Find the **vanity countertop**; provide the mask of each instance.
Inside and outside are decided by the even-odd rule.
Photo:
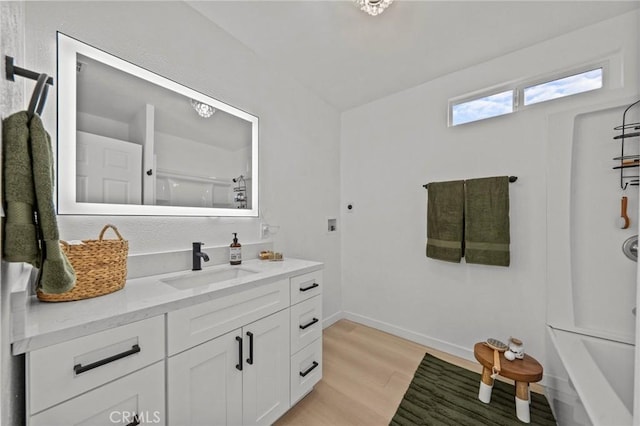
[[[78,337],[126,324],[204,302],[254,286],[265,284],[297,275],[322,269],[323,263],[288,258],[280,262],[256,260],[243,261],[241,268],[251,269],[256,273],[217,283],[198,286],[194,288],[180,290],[160,281],[192,271],[183,271],[128,280],[123,289],[107,295],[79,301],[51,303],[41,302],[34,296],[28,297],[22,310],[20,306],[12,306],[12,350],[15,355],[20,354]],[[230,265],[218,265],[202,269],[203,273],[219,268],[228,268]]]

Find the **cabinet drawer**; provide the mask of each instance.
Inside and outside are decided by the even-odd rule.
[[[164,402],[164,362],[159,362],[153,365],[119,379],[30,417],[28,422],[28,426],[81,425],[93,426],[100,425],[106,426],[136,424],[134,420],[137,415],[140,424],[166,425]],[[49,392],[58,392],[61,388],[50,388]]]
[[[291,292],[291,303],[292,305],[317,295],[321,294],[322,288],[322,271],[320,270],[290,278]]]
[[[164,326],[163,315],[96,333],[33,351],[27,354],[27,385],[29,413],[36,413],[53,405],[125,375],[164,358]]]
[[[292,406],[305,395],[312,390],[313,386],[322,378],[322,337],[315,341],[291,357],[291,370],[290,374],[291,386],[291,404]]]
[[[291,307],[291,328],[290,332],[291,344],[291,354],[294,354],[321,336],[322,332],[322,297],[318,295],[302,302]]]
[[[246,290],[176,311],[167,314],[168,322],[167,336],[169,356],[173,355],[266,316],[283,309],[289,307],[289,284],[286,279],[269,284],[256,286]]]

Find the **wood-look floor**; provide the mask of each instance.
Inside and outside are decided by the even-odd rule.
[[[426,352],[459,366],[480,373],[481,369],[480,364],[437,351],[426,347],[366,326],[346,320],[340,320],[323,331],[323,378],[310,393],[277,422],[277,426],[293,425],[298,426],[338,426],[361,425],[365,426],[388,425],[413,377],[415,371]]]

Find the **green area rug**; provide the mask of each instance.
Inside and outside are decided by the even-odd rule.
[[[515,386],[499,381],[495,381],[490,405],[477,400],[481,375],[448,363],[427,353],[416,371],[413,379],[390,424],[398,426],[417,425],[449,425],[453,426],[468,425],[525,425],[517,419],[515,411]],[[531,393],[532,401],[530,407],[531,425],[557,425],[546,398],[542,395]]]

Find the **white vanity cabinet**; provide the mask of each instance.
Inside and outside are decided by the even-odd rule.
[[[290,374],[290,398],[292,406],[313,389],[314,385],[322,378],[322,287],[323,275],[321,270],[290,278],[290,286],[292,305],[290,309],[290,333],[291,351]]]
[[[248,425],[271,424],[290,408],[289,372],[290,368],[290,281],[285,279],[258,286],[173,312],[167,313],[169,359],[168,364],[168,403],[169,425],[192,425],[211,424]]]
[[[152,317],[141,314],[136,322],[122,323],[118,317],[103,316],[101,320],[114,327],[79,337],[83,325],[74,330],[60,327],[59,333],[67,333],[67,340],[47,345],[48,341],[20,342],[26,354],[26,405],[28,426],[107,425],[125,425],[150,424],[170,426],[233,425],[268,425],[273,423],[309,392],[322,376],[322,271],[317,263],[301,272],[307,261],[293,261],[289,264],[256,264],[256,269],[263,268],[273,273],[207,293],[184,293],[184,298],[173,298],[164,306],[155,308]],[[138,313],[125,314],[134,319]],[[290,268],[281,273],[282,265]],[[119,296],[128,296],[123,289]]]
[[[170,425],[248,425],[271,424],[289,409],[289,312],[285,309],[169,358],[168,365],[168,408]]]
[[[165,356],[164,323],[163,318],[159,316],[103,331],[39,349],[27,353],[26,377],[27,381],[27,421],[29,425],[63,426],[68,425],[107,425],[132,423],[135,416],[142,420],[152,417],[161,419],[155,424],[164,424],[165,415],[164,402],[164,360]]]

